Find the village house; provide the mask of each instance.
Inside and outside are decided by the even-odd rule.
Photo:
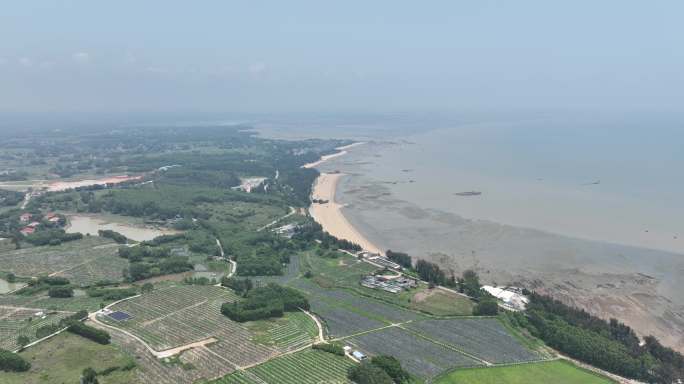
[[[32,234],[35,232],[35,228],[27,226],[27,227],[22,228],[20,231],[21,234],[25,236]]]

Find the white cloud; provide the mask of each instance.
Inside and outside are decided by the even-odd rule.
[[[25,67],[29,67],[33,66],[33,62],[30,58],[24,57],[23,57],[19,59],[20,66],[21,65]]]
[[[249,72],[254,75],[259,75],[265,72],[267,67],[265,66],[267,65],[261,62],[251,64],[248,68]]]
[[[77,52],[72,55],[72,59],[77,62],[80,63],[86,63],[90,61],[90,55],[86,52]]]

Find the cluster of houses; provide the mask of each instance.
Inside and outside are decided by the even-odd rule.
[[[23,213],[19,218],[20,222],[25,225],[20,229],[20,233],[25,236],[35,233],[37,227],[41,225],[41,222],[33,220],[34,219],[34,215],[30,213]],[[61,218],[55,213],[48,213],[44,218],[45,221],[56,224],[60,223]]]
[[[362,278],[360,282],[362,286],[373,289],[378,289],[393,293],[399,293],[405,290],[409,290],[417,286],[417,280],[400,275],[394,275],[390,276],[384,275],[369,275]]]
[[[358,256],[370,262],[379,266],[389,268],[394,270],[401,271],[402,267],[398,264],[390,260],[386,257],[380,254],[370,252],[366,251],[363,251],[358,254]]]

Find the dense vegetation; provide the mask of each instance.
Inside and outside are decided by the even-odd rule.
[[[19,372],[28,371],[32,365],[24,359],[19,355],[10,351],[0,349],[0,370],[10,372]]]
[[[4,190],[0,188],[0,206],[14,206],[22,202],[24,198],[24,194],[20,192]]]
[[[237,293],[245,297],[252,288],[253,288],[253,284],[252,280],[248,279],[242,279],[231,277],[226,277],[224,276],[221,280],[221,285],[233,289]]]
[[[118,252],[119,256],[128,260],[130,263],[129,267],[123,273],[129,281],[136,281],[159,275],[178,273],[192,270],[194,265],[188,261],[188,256],[173,256],[170,249],[165,247],[161,247],[139,246],[135,247],[121,246]]]
[[[313,350],[314,349],[321,350],[330,353],[341,356],[345,356],[345,352],[343,346],[337,343],[320,343],[312,345]]]
[[[111,337],[106,331],[95,328],[78,321],[75,321],[70,323],[67,329],[68,331],[79,335],[101,344],[109,344]]]
[[[115,301],[123,299],[129,297],[134,296],[138,293],[136,288],[91,288],[85,291],[89,297],[98,297],[108,301]]]
[[[109,238],[120,244],[125,244],[129,241],[128,240],[125,236],[115,231],[111,230],[98,230],[98,234],[100,237]]]
[[[405,268],[412,269],[412,261],[411,257],[407,253],[399,252],[395,252],[391,250],[386,250],[386,257],[390,260],[400,265]]]
[[[56,298],[65,298],[72,297],[74,293],[73,288],[72,288],[68,286],[54,286],[49,288],[48,293],[49,297]]]
[[[60,245],[61,243],[75,240],[79,240],[83,238],[83,235],[80,233],[67,233],[62,229],[49,229],[45,230],[39,230],[34,233],[29,235],[25,237],[25,241],[32,244],[37,246],[48,245]]]
[[[495,298],[484,298],[477,303],[473,309],[473,315],[478,316],[496,316],[498,313],[498,304]]]
[[[630,327],[614,319],[606,321],[590,314],[583,310],[571,307],[549,297],[532,293],[526,316],[519,314],[507,314],[514,324],[528,329],[531,333],[544,341],[550,346],[572,357],[597,367],[626,377],[653,383],[671,384],[684,377],[684,358],[681,354],[663,346],[653,337],[645,337],[643,345]]]
[[[400,363],[395,357],[380,355],[374,357],[369,361],[363,361],[361,364],[351,367],[348,372],[348,378],[358,384],[397,384],[408,383],[410,380],[410,375],[402,368]]]
[[[232,320],[242,322],[283,316],[284,312],[296,311],[300,309],[309,310],[309,305],[308,301],[304,295],[298,291],[292,288],[284,287],[271,283],[266,286],[251,290],[244,300],[224,303],[221,308],[221,312]]]

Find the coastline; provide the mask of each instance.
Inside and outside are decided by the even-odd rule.
[[[328,202],[323,204],[315,203],[311,204],[308,211],[312,218],[322,226],[324,230],[336,237],[350,241],[359,244],[364,250],[376,253],[384,254],[384,250],[373,243],[356,228],[351,224],[342,211],[344,204],[339,204],[336,200],[336,193],[338,184],[341,178],[346,175],[342,173],[321,173],[314,183],[312,191],[312,199],[327,200]],[[336,148],[339,152],[329,155],[324,156],[318,161],[304,165],[305,168],[312,168],[320,165],[333,158],[339,157],[349,153],[345,150],[365,143],[359,142],[345,146]]]

